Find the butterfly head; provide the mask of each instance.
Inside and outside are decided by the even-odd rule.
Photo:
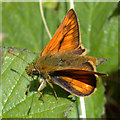
[[[34,75],[39,76],[40,73],[39,72],[35,67],[33,63],[30,64],[30,65],[25,68],[26,73],[30,76],[33,77]]]

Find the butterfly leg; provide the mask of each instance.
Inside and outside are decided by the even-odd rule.
[[[25,92],[25,95],[28,95],[28,92],[30,88],[30,84]]]
[[[43,82],[42,82],[37,91],[38,91],[38,92],[42,97],[44,103],[44,98],[42,93],[39,91],[43,90],[41,89],[47,85],[44,86]]]
[[[25,90],[25,95],[29,95],[28,94],[30,88],[30,84],[29,84],[26,91]],[[31,82],[33,78],[33,77],[29,79],[30,81]]]
[[[38,91],[38,92],[42,97],[44,103],[44,98],[42,93],[40,91],[44,89],[46,86],[46,81],[42,78],[38,78],[39,82],[41,83],[37,91]]]
[[[46,79],[46,81],[53,90],[54,93],[56,98],[58,104],[58,98],[53,86],[49,81],[49,79]]]

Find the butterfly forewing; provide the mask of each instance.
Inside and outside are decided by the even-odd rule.
[[[69,10],[62,23],[58,29],[53,37],[48,44],[44,49],[41,54],[41,56],[45,56],[45,55],[49,54],[53,55],[57,53],[57,54],[60,53],[70,51],[74,51],[74,50],[79,48],[80,49],[84,49],[84,48],[81,44],[80,35],[78,22],[76,14],[74,10],[72,9],[70,10]]]

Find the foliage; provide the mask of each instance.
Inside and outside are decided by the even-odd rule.
[[[39,9],[38,3],[2,3],[2,27],[3,25],[2,31],[5,36],[2,43],[3,47],[7,47],[3,49],[2,66],[2,117],[7,118],[54,118],[63,118],[67,116],[69,118],[75,118],[80,117],[80,103],[78,97],[75,102],[67,98],[68,93],[59,87],[55,85],[54,86],[59,98],[59,103],[57,103],[55,98],[53,92],[50,87],[47,87],[42,91],[45,99],[45,103],[42,102],[42,100],[36,90],[38,86],[39,82],[29,82],[30,79],[25,72],[26,63],[18,58],[7,53],[8,47],[15,47],[19,49],[9,49],[9,50],[13,52],[20,57],[31,63],[39,55],[32,52],[39,53],[45,46],[48,42],[49,38],[44,26]],[[118,61],[118,49],[117,47],[118,43],[117,39],[118,35],[118,30],[117,28],[118,24],[118,20],[117,16],[114,16],[114,12],[116,9],[116,3],[102,3],[97,2],[91,3],[92,2],[86,3],[78,2],[74,4],[77,15],[80,22],[80,28],[82,40],[82,44],[88,49],[88,55],[94,56],[98,58],[105,58],[109,60],[97,68],[99,72],[110,73],[117,69]],[[101,80],[99,78],[98,86],[98,90],[93,94],[89,97],[85,98],[86,113],[88,118],[97,118],[104,114],[104,106],[105,102],[104,93],[104,87]],[[64,16],[69,8],[69,3],[60,3],[55,5],[57,7],[44,7],[44,12],[48,27],[52,35],[53,35],[62,21]],[[31,90],[26,97],[24,93],[26,89],[28,84],[31,84]],[[31,52],[28,52],[20,50],[25,48],[31,50]]]

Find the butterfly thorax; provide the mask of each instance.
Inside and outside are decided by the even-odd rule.
[[[70,54],[66,53],[64,54],[57,54],[53,56],[49,55],[39,57],[36,61],[37,62],[31,63],[27,68],[26,66],[26,71],[28,75],[33,76],[35,73],[36,75],[40,73],[43,74],[45,74],[50,72],[54,72],[55,70],[69,68],[78,68],[82,70],[86,70],[86,69],[94,71],[94,68],[92,68],[93,63],[95,66],[96,62],[96,58],[89,56],[82,56],[74,54]]]
[[[84,69],[86,69],[84,64],[87,64],[89,62],[90,64],[94,64],[95,66],[96,62],[96,58],[89,56],[82,56],[74,54],[70,54],[64,53],[66,54],[57,54],[53,56],[48,55],[39,57],[34,64],[35,68],[41,72],[47,72],[54,71],[58,69],[71,68],[76,68],[76,67],[78,68],[84,66],[83,70]]]

